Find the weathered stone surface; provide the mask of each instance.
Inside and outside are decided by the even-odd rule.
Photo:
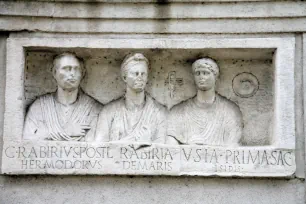
[[[295,99],[296,121],[296,163],[301,164],[303,165],[298,165],[297,164],[296,177],[301,178],[305,178],[304,163],[305,165],[305,157],[304,153],[305,145],[304,147],[305,142],[305,138],[303,133],[304,129],[304,112],[298,111],[302,109],[304,100],[303,97],[304,97],[303,90],[304,90],[303,85],[304,87],[303,79],[306,79],[300,74],[303,69],[303,61],[304,57],[303,57],[301,52],[299,51],[302,49],[303,45],[302,41],[303,37],[302,35],[298,35],[296,36],[295,57]],[[298,136],[301,135],[302,137]]]
[[[167,123],[166,116],[167,118],[166,108],[154,100],[152,97],[145,93],[145,90],[148,80],[150,65],[149,60],[141,53],[131,53],[125,57],[121,65],[121,78],[124,82],[126,87],[124,96],[121,98],[106,105],[100,113],[98,122],[96,128],[96,132],[95,141],[98,142],[120,141],[131,142],[136,141],[150,144],[153,143],[165,143]]]
[[[91,143],[69,142],[51,142],[43,141],[39,142],[27,141],[19,142],[6,142],[4,146],[2,173],[7,174],[94,174],[105,175],[109,174],[130,175],[168,175],[177,176],[182,175],[217,176],[239,176],[282,177],[289,177],[293,175],[295,171],[295,151],[288,149],[279,149],[271,147],[250,147],[228,148],[208,146],[197,146],[183,145],[179,146],[156,144],[149,146],[138,143],[103,143],[97,144]]]
[[[281,38],[212,39],[199,40],[195,39],[128,39],[99,39],[77,38],[66,39],[14,38],[9,38],[7,76],[9,80],[7,84],[5,130],[4,139],[6,146],[2,173],[20,174],[27,173],[76,174],[96,174],[165,175],[240,176],[291,176],[296,171],[295,159],[294,96],[294,73],[292,72],[294,51],[294,37]],[[51,76],[52,56],[65,50],[75,52],[85,60],[85,64],[88,72],[83,84],[84,90],[100,101],[109,102],[122,94],[124,89],[124,83],[118,83],[114,86],[107,86],[116,78],[121,81],[118,67],[126,54],[133,51],[133,49],[142,50],[149,58],[151,68],[147,92],[155,98],[157,102],[170,108],[174,105],[191,97],[196,93],[194,87],[191,66],[197,56],[207,54],[218,59],[220,68],[221,78],[217,90],[226,97],[237,103],[241,110],[245,128],[241,145],[270,145],[265,147],[240,147],[236,149],[232,147],[212,146],[181,146],[177,145],[168,147],[160,148],[161,154],[167,154],[166,159],[159,155],[158,161],[131,161],[135,156],[127,156],[121,152],[127,151],[121,145],[148,151],[158,145],[145,148],[133,143],[111,144],[110,151],[114,158],[91,160],[90,165],[96,164],[92,169],[79,170],[73,168],[62,170],[54,169],[39,157],[34,160],[24,158],[23,164],[28,167],[24,172],[12,154],[25,146],[26,151],[35,151],[30,158],[37,154],[32,141],[22,141],[20,135],[22,135],[25,108],[34,98],[56,88],[56,82],[48,80]],[[242,70],[241,66],[246,66],[248,71],[257,76],[261,86],[255,94],[242,97],[234,91],[232,81]],[[104,149],[104,145],[109,145],[100,142],[75,144],[70,142],[64,142],[46,141],[48,145],[57,148],[65,144],[66,148],[59,151],[68,151],[90,145]],[[273,124],[266,128],[262,125],[256,125],[256,130],[263,131],[264,135],[254,134],[254,117],[259,114],[265,113],[261,105],[251,105],[262,101],[269,106],[270,114],[257,119],[258,124],[263,120],[272,121],[261,124]],[[59,160],[58,164],[66,161],[72,165],[75,161],[68,156],[62,160],[53,154],[47,162],[53,162]],[[97,85],[103,76],[107,76],[107,69],[111,70],[116,75],[101,81],[106,85],[104,89]],[[28,51],[25,57],[22,51],[25,47]],[[26,85],[25,91],[17,88]],[[16,124],[16,129],[9,128],[12,124]],[[128,161],[120,160],[124,155]],[[25,79],[25,84],[21,81],[17,78]],[[148,50],[157,47],[158,51]],[[25,96],[25,100],[21,100],[20,96]],[[130,49],[123,52],[119,49]],[[278,51],[273,54],[273,48]],[[274,93],[271,91],[274,83]],[[141,145],[151,145],[150,142]],[[147,169],[150,164],[153,169]],[[12,99],[17,103],[11,104]],[[20,62],[16,58],[25,60]],[[26,73],[22,72],[26,66]],[[127,80],[127,87],[131,86]],[[266,75],[269,69],[270,76]],[[262,56],[261,52],[267,53]]]
[[[200,34],[213,34],[220,33],[224,34],[249,33],[272,33],[305,32],[306,28],[305,17],[297,18],[291,18],[287,17],[281,18],[247,18],[211,19],[171,19],[167,20],[139,19],[141,20],[125,19],[114,20],[106,19],[86,19],[64,18],[32,17],[19,17],[5,16],[0,18],[0,31],[30,31],[70,33],[105,33],[134,34]]]
[[[67,2],[51,2],[33,1],[25,2],[5,1],[0,3],[0,14],[10,16],[21,16],[63,18],[97,18],[120,19],[166,19],[177,18],[182,19],[219,18],[260,18],[301,17],[305,17],[306,5],[305,3],[296,1],[266,2],[244,2],[236,3],[228,2],[220,4],[221,3],[207,3],[203,5],[202,2],[196,3],[182,3],[183,1],[174,3],[169,2],[164,4],[152,3],[139,3],[135,4],[131,3],[115,4],[111,2],[109,3],[98,3],[92,4],[84,2],[77,2],[73,3]]]
[[[2,53],[0,56],[0,74],[1,78],[0,85],[0,123],[0,138],[2,138],[3,138],[3,132],[4,116],[4,112],[5,102],[4,98],[5,92],[5,77],[6,71],[5,67],[6,49],[6,45],[7,35],[0,35],[0,49]],[[3,145],[3,140],[1,139],[0,146],[1,148]],[[2,158],[2,150],[0,154]],[[0,163],[2,163],[2,159],[0,159]]]
[[[217,50],[208,50],[202,53],[217,59],[222,70],[221,73],[217,91],[222,95],[228,98],[238,104],[242,111],[244,120],[249,122],[245,122],[244,127],[244,135],[242,143],[245,145],[265,145],[271,143],[268,136],[271,129],[270,122],[272,115],[272,89],[271,85],[274,79],[271,61],[272,57],[272,50],[245,50],[241,51],[235,50],[219,49]],[[143,50],[146,55],[150,56],[151,64],[151,70],[149,73],[149,82],[147,86],[147,92],[156,99],[158,103],[165,105],[169,108],[176,104],[193,97],[196,93],[196,91],[191,73],[191,64],[188,60],[192,60],[197,57],[198,51],[196,50],[183,53],[178,50],[164,51],[163,52]],[[82,86],[83,90],[104,104],[106,104],[124,95],[125,86],[121,76],[119,68],[126,52],[118,49],[119,50],[99,50],[98,54],[91,52],[91,58],[86,60],[87,73],[83,81]],[[51,71],[52,59],[55,53],[34,51],[27,54],[27,68],[25,84],[25,90],[26,106],[32,103],[36,97],[56,90],[56,84],[53,79]],[[232,79],[241,72],[250,72],[254,73],[260,82],[261,89],[256,93],[256,97],[245,99],[237,96],[232,89]],[[82,56],[86,59],[86,52],[79,50],[77,55]],[[176,79],[169,84],[170,74]],[[258,106],[256,102],[259,98],[262,106]],[[255,124],[258,127],[256,132],[252,131]],[[158,85],[160,92],[154,90]],[[170,55],[175,57],[172,59],[167,59]],[[96,77],[100,78],[96,80],[88,80]],[[261,114],[255,115],[256,112]]]
[[[141,1],[123,1],[119,0],[111,1],[107,0],[89,1],[76,0],[71,2],[63,1],[4,1],[0,2],[0,30],[7,31],[23,31],[21,30],[48,32],[77,33],[143,33],[147,34],[174,33],[266,33],[299,32],[306,31],[305,24],[305,3],[298,1],[246,1],[244,0],[238,3],[228,0],[214,1],[201,1],[197,0],[190,2],[178,0],[160,1],[145,0]]]
[[[241,140],[243,125],[242,114],[238,105],[234,103],[230,100],[218,94],[216,90],[216,86],[220,73],[220,68],[216,61],[210,58],[206,57],[205,58],[201,58],[192,63],[192,73],[197,92],[195,97],[192,98],[173,107],[169,114],[167,133],[167,138],[171,144],[191,144],[204,145],[231,146],[238,146]]]
[[[175,204],[179,202],[183,202],[195,204],[206,202],[223,204],[244,202],[246,204],[254,204],[254,200],[260,203],[278,204],[284,202],[292,204],[304,204],[304,182],[297,179],[288,180],[286,179],[263,179],[215,178],[187,177],[176,177],[142,176],[138,177],[132,176],[33,176],[3,176],[0,181],[1,190],[0,193],[0,201],[7,204],[24,203],[54,203],[58,204],[65,203],[71,203],[98,204],[102,202],[108,204],[125,202],[130,203],[149,203],[160,204],[164,203]]]
[[[93,2],[98,3],[96,2],[111,3],[150,3],[163,4],[175,2],[187,3],[202,2],[200,3],[211,2],[255,2],[268,2],[271,0],[159,0],[161,1],[155,0],[39,0],[37,1],[44,2],[72,2],[70,3],[83,2],[91,3]],[[276,2],[278,1],[282,2],[284,0],[276,0]],[[24,0],[29,2],[33,0],[31,0]],[[290,1],[297,1],[295,0],[287,0]],[[7,0],[10,1],[15,1],[13,0]]]
[[[70,52],[64,52],[54,58],[52,65],[52,73],[56,82],[57,88],[55,92],[46,94],[36,99],[30,107],[26,115],[23,131],[23,138],[31,140],[43,140],[76,141],[93,141],[95,136],[95,128],[97,124],[98,115],[101,110],[101,105],[96,101],[85,93],[80,88],[80,83],[86,73],[83,61]]]
[[[49,47],[42,43],[38,47],[28,41],[24,51],[27,56],[23,58],[19,49],[14,49],[18,55],[13,59],[14,54],[7,55],[16,69],[28,67],[24,75],[13,79],[17,81],[24,80],[25,84],[16,89],[25,89],[24,94],[18,93],[23,102],[20,110],[23,115],[20,119],[24,119],[23,111],[39,96],[56,90],[56,84],[52,79],[50,64],[52,57],[64,51],[74,51],[87,62],[88,73],[81,86],[88,94],[105,104],[110,100],[123,95],[125,86],[122,80],[115,80],[120,74],[118,67],[127,53],[120,48],[109,49],[101,48],[94,49],[90,48],[84,49],[87,44],[77,48],[55,48],[60,44],[64,44],[71,39],[87,38],[96,43],[96,39],[139,39],[162,38],[182,40],[187,38],[206,39],[233,39],[236,44],[236,39],[265,38],[280,39],[295,38],[294,58],[286,59],[295,63],[294,67],[288,64],[288,69],[294,73],[294,82],[285,88],[283,98],[294,93],[294,106],[285,111],[295,112],[294,119],[295,155],[297,169],[293,178],[280,179],[262,178],[212,178],[177,176],[154,177],[146,176],[74,176],[22,175],[16,176],[0,175],[0,203],[107,203],[246,203],[264,203],[275,204],[284,203],[305,204],[305,183],[303,179],[305,172],[305,144],[303,103],[304,91],[306,82],[302,83],[305,73],[302,65],[306,58],[303,50],[305,39],[305,3],[301,1],[232,0],[171,0],[167,1],[145,0],[65,0],[11,1],[1,1],[0,11],[0,30],[11,36],[22,38],[43,37],[43,41],[47,42],[55,38],[60,39],[58,43],[51,43]],[[222,95],[238,104],[246,121],[243,136],[243,148],[258,149],[257,144],[267,150],[272,150],[271,143],[278,144],[277,140],[272,140],[271,135],[278,135],[271,131],[275,125],[272,121],[275,117],[275,106],[280,108],[281,104],[276,105],[274,85],[281,83],[276,81],[275,60],[271,58],[280,50],[278,46],[269,46],[275,48],[260,48],[254,43],[255,48],[232,48],[202,49],[204,56],[197,56],[198,50],[187,54],[179,48],[161,52],[157,57],[147,49],[139,46],[137,51],[143,53],[150,59],[159,60],[160,56],[166,55],[161,60],[164,64],[157,62],[149,76],[149,81],[160,79],[159,90],[165,91],[165,95],[160,96],[152,89],[155,85],[148,84],[148,91],[156,97],[158,102],[172,107],[183,98],[187,99],[193,96],[195,92],[189,68],[192,62],[201,57],[209,56],[216,59],[221,68],[220,84],[217,90]],[[243,98],[249,90],[240,85],[255,84],[253,79],[247,78],[241,72],[252,74],[258,79],[258,89],[254,95],[248,98]],[[4,87],[6,66],[0,66],[0,114],[4,110]],[[176,63],[177,72],[173,69],[172,60],[173,55],[189,60],[186,64]],[[5,36],[1,42],[0,63],[4,65],[6,52],[5,47]],[[22,135],[18,135],[17,139],[10,138],[15,131],[12,127],[4,137],[12,139],[9,143],[18,142]],[[88,80],[95,76],[108,79],[98,83]],[[194,162],[193,166],[198,168],[197,172],[201,172],[202,162]],[[233,170],[234,168],[222,165],[219,170]],[[189,95],[180,95],[183,87]],[[244,82],[236,83],[242,74]],[[98,59],[99,56],[106,56],[108,60]],[[204,148],[203,153],[208,146],[198,146],[194,148]],[[12,103],[19,102],[13,96]],[[131,51],[127,44],[125,50]],[[164,72],[158,67],[162,64]],[[17,118],[21,116],[8,113]],[[116,59],[107,56],[107,52]],[[2,124],[0,115],[0,132]],[[198,160],[197,153],[193,159]],[[261,101],[253,100],[258,97]],[[184,172],[190,175],[191,171]],[[289,105],[284,101],[284,106]],[[189,152],[186,148],[187,157]]]

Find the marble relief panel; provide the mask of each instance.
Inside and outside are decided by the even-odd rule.
[[[231,176],[273,176],[274,171],[279,172],[274,176],[291,176],[295,169],[294,153],[292,148],[278,149],[279,144],[283,142],[276,134],[275,128],[279,126],[279,117],[275,118],[280,102],[275,102],[281,94],[275,86],[280,79],[274,69],[284,69],[279,59],[281,52],[276,55],[272,44],[257,48],[251,39],[249,48],[242,43],[240,48],[223,47],[183,48],[174,48],[168,47],[150,48],[150,44],[138,48],[118,47],[84,47],[80,46],[27,48],[24,57],[23,104],[24,118],[22,128],[22,135],[18,140],[7,139],[4,150],[5,156],[4,171],[13,174],[41,173],[45,172],[53,174],[69,174],[75,171],[79,174],[86,174],[197,175],[208,176],[212,175]],[[275,41],[280,51],[284,50],[282,43]],[[9,168],[14,162],[20,164]],[[287,46],[291,46],[289,38]]]

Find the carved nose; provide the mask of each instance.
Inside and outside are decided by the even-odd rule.
[[[75,71],[71,71],[70,74],[71,76],[75,76]]]

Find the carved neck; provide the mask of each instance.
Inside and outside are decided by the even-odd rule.
[[[206,91],[198,90],[196,98],[196,102],[199,104],[212,104],[215,100],[215,94],[216,96],[215,89],[213,88],[211,89]]]
[[[143,107],[145,100],[145,95],[144,91],[138,92],[133,91],[135,90],[131,90],[128,86],[126,91],[125,98],[125,104],[127,109],[130,110],[135,110]]]
[[[77,99],[78,95],[78,91],[80,90],[76,89],[72,91],[63,90],[61,87],[58,87],[56,94],[56,98],[58,102],[64,105],[70,105],[74,103]]]

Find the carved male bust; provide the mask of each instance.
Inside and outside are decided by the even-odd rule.
[[[126,85],[126,91],[125,96],[105,106],[100,114],[96,134],[96,141],[102,141],[106,142],[113,141],[130,141],[150,143],[152,142],[159,143],[164,143],[165,137],[165,108],[159,104],[145,92],[145,89],[148,78],[149,61],[142,53],[134,53],[126,56],[121,65],[121,76]]]
[[[219,75],[219,68],[216,62],[209,58],[203,58],[196,61],[192,64],[192,69],[197,89],[197,94],[195,97],[175,106],[170,112],[169,119],[169,123],[167,133],[167,143],[172,144],[187,144],[210,145],[219,145],[223,146],[232,145],[238,145],[241,137],[243,124],[242,123],[242,115],[239,108],[236,104],[216,93],[215,87],[216,85],[216,81]]]
[[[51,140],[88,141],[93,141],[98,114],[101,108],[100,104],[92,98],[84,93],[79,87],[81,80],[85,74],[84,62],[71,53],[64,53],[54,57],[52,72],[57,84],[57,92],[52,93],[41,96],[37,99],[34,102],[30,107],[26,117],[23,135],[24,139],[42,140],[46,139]]]

